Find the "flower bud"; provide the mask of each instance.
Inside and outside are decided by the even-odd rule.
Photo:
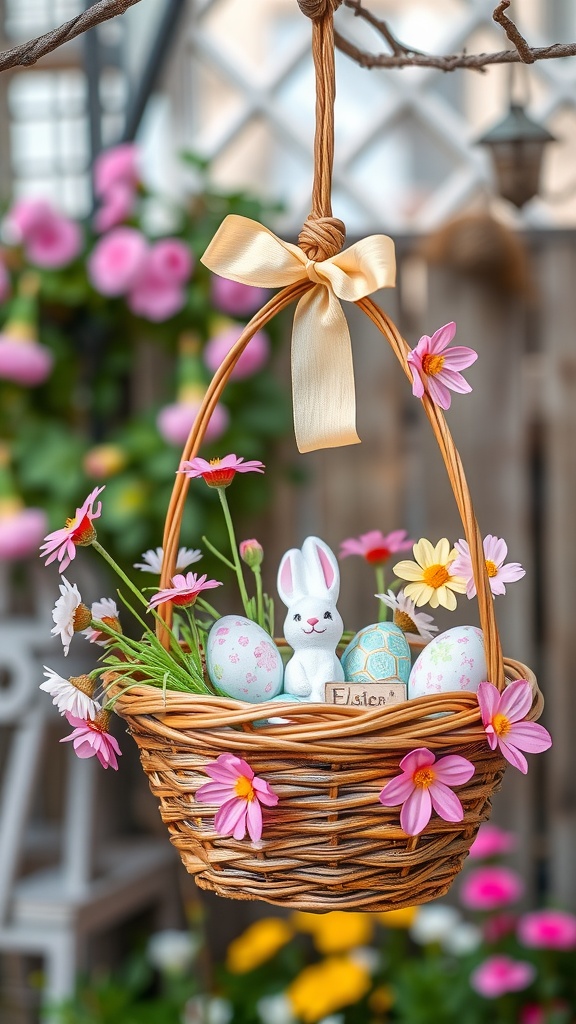
[[[250,539],[240,542],[239,549],[240,556],[245,563],[252,569],[259,567],[263,561],[264,553],[261,544],[255,539]]]

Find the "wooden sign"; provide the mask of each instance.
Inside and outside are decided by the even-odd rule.
[[[333,705],[359,707],[370,709],[388,706],[401,703],[407,699],[407,685],[396,678],[388,680],[382,680],[374,683],[368,682],[329,682],[325,684],[325,702]]]

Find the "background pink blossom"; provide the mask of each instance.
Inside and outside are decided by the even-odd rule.
[[[9,334],[0,334],[0,377],[26,387],[32,387],[37,386],[44,382],[51,373],[53,364],[53,354],[47,347],[36,342],[12,338]]]
[[[160,434],[168,443],[180,446],[184,444],[190,432],[200,406],[200,400],[193,402],[178,402],[165,406],[158,414],[156,423]],[[218,403],[215,407],[206,430],[205,437],[206,443],[214,442],[225,433],[229,423],[229,412],[222,403]]]
[[[237,380],[247,378],[260,370],[269,358],[270,346],[268,335],[263,331],[258,331],[248,343],[232,372],[231,378]],[[243,325],[234,324],[224,331],[210,338],[204,349],[204,360],[207,367],[212,373],[216,371],[225,357],[236,342],[244,329]]]
[[[478,832],[469,852],[469,856],[474,859],[483,859],[506,854],[512,851],[516,848],[516,837],[512,834],[501,829],[496,825],[489,822],[483,822],[480,826]]]
[[[136,201],[136,194],[130,186],[123,182],[116,182],[107,192],[101,205],[94,215],[93,223],[95,231],[99,233],[105,232],[127,220],[134,212]]]
[[[101,153],[95,160],[93,169],[95,194],[99,197],[103,196],[119,183],[130,185],[135,189],[141,180],[138,169],[138,146],[133,143],[123,143]]]
[[[215,307],[222,312],[233,316],[242,317],[248,316],[255,312],[263,306],[269,297],[269,293],[266,289],[255,287],[232,281],[214,274],[211,279],[211,296]]]
[[[470,982],[475,991],[486,998],[491,999],[497,998],[510,992],[520,991],[528,987],[534,979],[536,971],[532,964],[523,961],[519,961],[503,955],[495,955],[483,962],[471,975]]]
[[[182,285],[188,281],[194,268],[194,261],[192,253],[188,245],[178,238],[164,238],[154,243],[151,247],[149,255],[149,266],[156,277],[168,284],[177,284]]]
[[[2,513],[0,507],[0,560],[15,560],[25,558],[37,553],[40,543],[46,532],[48,524],[46,514],[43,510],[36,508],[25,508],[7,515]]]
[[[147,255],[148,245],[145,237],[139,230],[129,227],[118,227],[103,236],[96,244],[88,260],[88,273],[93,286],[102,294],[108,296],[118,296],[124,294],[133,287],[141,272]]]
[[[488,911],[498,909],[516,902],[523,894],[524,888],[521,878],[517,873],[506,867],[498,865],[481,867],[471,872],[463,881],[460,897],[462,904],[469,909]]]
[[[79,225],[55,209],[48,201],[41,199],[23,199],[16,202],[8,213],[7,221],[9,226],[14,232],[17,243],[23,244],[27,259],[36,266],[48,269],[58,269],[67,265],[78,256],[82,248],[82,233]]]
[[[565,911],[553,909],[544,909],[525,914],[521,917],[518,926],[518,939],[525,947],[544,949],[569,950],[576,948],[576,916]]]

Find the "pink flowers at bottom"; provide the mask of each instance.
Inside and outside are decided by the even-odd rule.
[[[468,874],[463,883],[460,896],[462,904],[469,909],[485,911],[495,910],[515,902],[521,898],[524,887],[520,876],[509,868],[500,865],[480,867]]]
[[[261,839],[263,826],[261,804],[271,807],[277,805],[279,798],[266,781],[256,776],[247,762],[230,753],[224,753],[214,762],[207,764],[204,769],[213,781],[201,786],[196,793],[196,800],[205,803],[219,805],[214,822],[215,829],[221,836],[232,836],[237,840],[243,840],[247,832],[254,843]]]
[[[528,681],[520,679],[508,684],[502,694],[491,682],[480,682],[477,695],[483,723],[490,748],[494,751],[498,745],[502,756],[526,775],[528,768],[527,761],[521,751],[536,753],[544,751],[551,746],[552,740],[547,730],[537,723],[524,720],[532,705],[532,692]]]
[[[490,822],[485,822],[481,824],[475,839],[469,851],[470,859],[483,859],[506,854],[514,850],[516,846],[516,838],[513,834],[501,829]]]
[[[407,835],[417,835],[425,828],[434,809],[442,819],[453,822],[461,821],[464,815],[462,804],[450,787],[467,783],[475,772],[474,765],[461,755],[449,755],[436,760],[435,755],[426,748],[417,748],[404,757],[400,763],[402,774],[390,780],[378,796],[383,806],[395,806],[401,804],[400,825]]]
[[[77,508],[75,516],[67,520],[65,527],[52,532],[44,538],[44,543],[40,546],[41,557],[46,558],[45,566],[50,564],[58,558],[60,572],[64,572],[75,557],[77,546],[89,546],[96,538],[96,531],[93,525],[93,520],[101,515],[102,504],[99,500],[95,506],[97,498],[104,489],[104,485],[94,489],[88,496],[81,507]]]
[[[515,960],[505,955],[495,955],[484,961],[472,974],[470,980],[473,989],[481,995],[488,999],[494,999],[513,991],[520,991],[528,987],[535,978],[536,970],[534,966],[528,962]]]
[[[243,457],[238,457],[234,454],[230,454],[221,459],[215,458],[208,462],[202,458],[197,457],[189,461],[182,462],[179,468],[179,472],[185,473],[188,478],[195,478],[202,477],[209,486],[220,488],[228,487],[237,473],[258,472],[263,474],[265,466],[259,461],[244,461]]]
[[[79,758],[85,759],[93,756],[97,757],[103,768],[111,767],[117,771],[118,765],[116,755],[121,756],[121,751],[115,738],[107,731],[110,720],[110,711],[100,710],[94,720],[85,720],[74,717],[70,712],[66,712],[66,717],[70,725],[74,727],[74,731],[68,736],[61,739],[60,742],[72,742],[75,752]]]
[[[552,909],[545,909],[524,914],[518,924],[518,939],[525,947],[540,949],[571,950],[576,948],[576,916],[564,911]]]

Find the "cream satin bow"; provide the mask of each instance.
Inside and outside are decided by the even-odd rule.
[[[315,285],[301,297],[295,311],[292,340],[292,386],[296,442],[300,452],[357,443],[353,362],[350,334],[340,300],[355,301],[382,287],[390,287],[395,285],[395,267],[394,244],[389,237],[382,235],[369,236],[330,258],[317,262],[310,260],[298,246],[282,240],[258,222],[236,215],[229,215],[225,219],[202,257],[202,261],[211,271],[236,282],[267,288],[281,287],[310,279]]]

